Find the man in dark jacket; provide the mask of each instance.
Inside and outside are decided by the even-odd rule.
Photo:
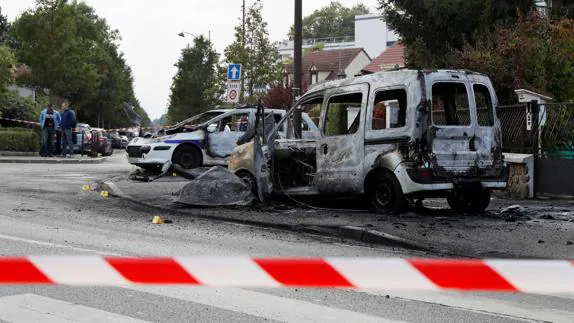
[[[73,140],[73,130],[76,126],[77,121],[76,120],[75,112],[71,109],[69,101],[65,100],[62,105],[63,112],[61,118],[62,140],[62,157],[72,158],[74,153]]]

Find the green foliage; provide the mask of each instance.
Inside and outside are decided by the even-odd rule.
[[[192,116],[213,108],[220,103],[220,98],[223,92],[218,63],[219,59],[219,55],[213,47],[212,43],[202,36],[194,38],[193,46],[189,46],[183,49],[181,57],[176,65],[178,71],[176,75],[173,79],[173,83],[171,88],[170,103],[168,110],[168,119],[170,123],[181,121]]]
[[[532,12],[527,16],[522,18],[514,25],[507,27],[499,27],[474,46],[466,45],[461,50],[457,50],[447,57],[448,67],[475,70],[489,75],[495,85],[500,101],[504,103],[516,103],[515,89],[524,88],[553,96],[556,101],[574,100],[574,21],[569,19],[554,21],[541,17],[537,12]]]
[[[0,128],[0,151],[8,151],[31,152],[35,152],[39,151],[40,141],[40,137],[39,132],[33,129],[11,128]]]
[[[0,96],[5,90],[6,86],[13,82],[13,68],[16,63],[15,57],[12,51],[6,46],[0,44]]]
[[[0,95],[0,116],[6,118],[30,121],[37,121],[39,117],[40,113],[41,107],[36,105],[30,98],[26,98],[20,97],[17,93],[10,91],[6,91]],[[5,125],[4,121],[1,123]]]
[[[282,65],[280,61],[280,56],[276,46],[270,42],[267,27],[267,22],[263,21],[262,14],[261,14],[263,7],[261,0],[257,0],[246,10],[245,35],[245,40],[243,36],[243,29],[241,24],[235,28],[235,41],[225,49],[225,63],[238,63],[242,64],[242,98],[254,96],[254,87],[269,84],[282,78]]]
[[[144,120],[150,120],[135,98],[131,71],[118,49],[119,33],[115,30],[111,30],[105,19],[98,17],[93,8],[83,2],[63,0],[36,0],[36,7],[23,13],[13,24],[13,31],[18,45],[17,55],[20,61],[30,67],[32,73],[20,82],[39,88],[50,89],[52,103],[63,98],[71,99],[73,108],[78,112],[78,118],[93,125],[97,124],[114,127],[132,125],[122,110],[122,103],[127,102],[134,104]]]
[[[11,25],[8,21],[6,16],[2,15],[2,11],[0,6],[0,45],[7,45],[11,47],[14,43],[13,44],[13,39],[11,35]]]
[[[323,42],[318,42],[320,43],[315,43],[312,47],[306,48],[303,51],[303,55],[313,52],[323,51],[325,47],[325,43]]]
[[[338,1],[331,1],[330,5],[315,11],[310,15],[303,18],[303,37],[308,39],[315,38],[325,38],[347,36],[354,36],[355,28],[355,16],[362,15],[370,13],[369,9],[363,4],[358,4],[352,7],[345,7]],[[294,36],[294,25],[290,30],[289,36]]]
[[[385,20],[391,28],[400,34],[403,42],[407,45],[407,59],[409,67],[420,68],[443,67],[445,63],[445,58],[452,49],[461,49],[467,44],[474,46],[484,35],[489,33],[497,26],[506,26],[514,24],[520,15],[526,13],[534,7],[534,0],[429,0],[419,1],[397,0],[378,0]]]

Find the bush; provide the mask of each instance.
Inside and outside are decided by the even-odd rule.
[[[31,152],[35,152],[39,151],[40,147],[40,135],[37,130],[21,128],[0,128],[0,151],[8,151]]]

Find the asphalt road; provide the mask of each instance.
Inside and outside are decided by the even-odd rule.
[[[329,238],[198,219],[190,219],[163,225],[154,225],[150,222],[154,215],[171,216],[141,207],[126,205],[119,199],[105,199],[95,193],[81,191],[81,186],[95,180],[128,172],[131,168],[122,154],[116,154],[105,163],[97,165],[52,165],[4,164],[0,168],[0,255],[81,255],[90,254],[140,256],[208,255],[215,256],[243,255],[256,256],[321,256],[386,257],[427,256],[404,250],[387,249]],[[0,322],[220,322],[236,321],[349,322],[484,322],[542,321],[572,322],[574,317],[574,298],[537,295],[507,294],[492,294],[365,292],[334,290],[270,290],[157,287],[103,288],[1,286],[0,291]]]

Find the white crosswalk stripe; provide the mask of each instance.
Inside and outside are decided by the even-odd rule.
[[[126,316],[67,302],[33,294],[23,294],[0,298],[0,320],[16,323],[55,323],[64,322],[68,323],[72,322],[93,323],[109,322],[122,323],[142,323],[147,322]]]

